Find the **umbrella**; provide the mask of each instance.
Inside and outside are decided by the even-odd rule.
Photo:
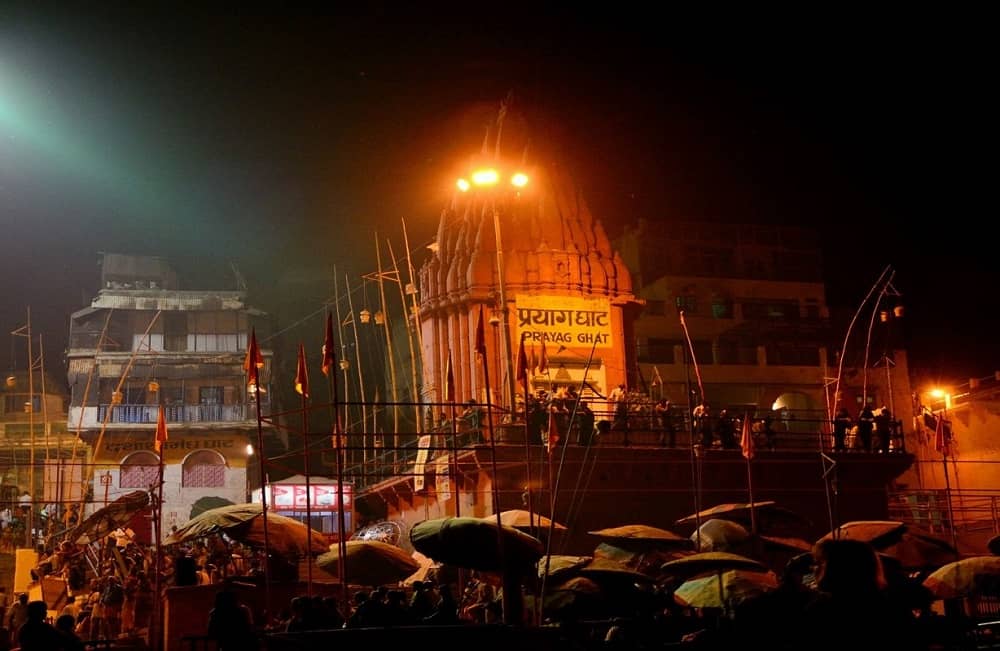
[[[581,617],[585,615],[594,615],[600,611],[605,602],[602,589],[598,584],[591,579],[581,576],[575,576],[556,586],[546,593],[544,600],[544,611],[547,615],[558,618],[570,615]]]
[[[642,550],[633,549],[628,546],[621,546],[615,542],[601,542],[594,550],[594,559],[608,559],[616,561],[627,567],[648,575],[656,575],[659,571],[660,566],[665,562],[693,554],[692,550],[676,546],[655,548]]]
[[[409,536],[414,549],[439,562],[465,568],[489,572],[507,569],[530,572],[544,552],[542,541],[512,527],[503,526],[499,531],[495,522],[473,517],[449,517],[422,521],[412,526]]]
[[[412,575],[421,568],[420,563],[398,547],[378,541],[348,540],[346,544],[346,583],[355,585],[374,586],[397,583]],[[329,551],[320,555],[317,559],[317,565],[331,575],[339,577],[339,567],[340,551],[338,545],[331,545]]]
[[[668,562],[661,566],[661,571],[667,574],[684,578],[692,577],[709,572],[722,572],[735,569],[751,571],[765,572],[769,569],[762,563],[741,555],[724,552],[701,552]]]
[[[690,539],[696,546],[700,544],[700,551],[704,552],[717,551],[728,551],[747,541],[751,534],[741,525],[732,521],[720,519],[709,519],[701,524],[699,528],[691,535]]]
[[[617,527],[587,532],[590,534],[608,540],[619,541],[655,541],[661,543],[665,542],[686,544],[687,540],[674,532],[642,524],[631,524]]]
[[[1000,556],[974,556],[945,564],[927,576],[923,583],[936,599],[947,599],[986,595],[991,596],[1000,596]]]
[[[987,542],[987,548],[990,553],[994,555],[1000,556],[1000,535],[994,536]]]
[[[685,606],[704,608],[724,608],[776,588],[778,584],[776,577],[772,572],[754,572],[739,570],[728,570],[720,574],[691,579],[685,582],[674,591],[675,601]]]
[[[145,491],[133,491],[118,498],[99,509],[82,521],[67,534],[66,540],[81,544],[88,544],[104,538],[117,529],[127,523],[138,513],[150,505],[150,494]]]
[[[553,580],[559,580],[567,576],[586,576],[592,580],[605,579],[611,580],[624,579],[633,582],[649,582],[651,578],[629,567],[622,563],[611,559],[582,556],[552,555],[549,559],[549,577]],[[538,561],[538,576],[542,578],[546,569],[546,559],[544,557]]]
[[[902,522],[892,521],[853,521],[841,525],[837,530],[840,538],[861,540],[869,543],[880,553],[898,560],[903,568],[923,568],[938,567],[958,559],[959,554],[950,542]],[[831,532],[819,540],[823,541],[833,537]]]
[[[877,548],[882,543],[903,533],[908,528],[905,523],[897,521],[883,521],[874,520],[870,521],[852,521],[841,524],[836,530],[838,538],[855,539],[870,543]],[[819,540],[826,540],[834,537],[833,532],[829,532]]]
[[[218,496],[206,496],[200,498],[193,503],[189,515],[189,519],[195,518],[202,513],[208,510],[225,506],[229,506],[234,504],[232,501]]]
[[[501,511],[500,516],[502,525],[520,529],[524,529],[534,527],[548,530],[551,524],[554,530],[567,530],[566,526],[556,521],[553,526],[553,521],[548,518],[537,513],[531,513],[526,510],[514,509],[512,510]],[[497,515],[493,514],[480,518],[484,520],[491,520],[495,523]]]
[[[176,544],[210,535],[224,533],[229,537],[248,544],[264,545],[264,519],[261,505],[252,503],[226,506],[208,510],[188,521],[164,540],[165,545]],[[307,549],[308,528],[305,524],[292,518],[268,512],[267,516],[268,540],[271,550],[285,553],[304,554]],[[327,551],[328,545],[324,534],[312,530],[312,552],[319,553]]]
[[[778,505],[773,501],[754,501],[753,510],[761,530],[781,525],[810,526],[809,520],[789,509]],[[724,503],[681,518],[675,524],[690,524],[715,518],[733,521],[749,527],[751,523],[751,503]]]

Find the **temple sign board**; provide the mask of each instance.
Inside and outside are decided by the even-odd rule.
[[[532,343],[539,345],[544,341],[547,348],[562,346],[569,348],[609,348],[613,347],[611,309],[608,297],[592,297],[556,295],[528,295],[518,294],[516,298],[516,313],[517,343],[523,335],[526,347]]]

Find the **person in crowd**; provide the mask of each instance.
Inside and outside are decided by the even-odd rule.
[[[230,590],[221,590],[216,595],[213,609],[209,613],[207,632],[207,636],[216,642],[218,651],[243,651],[256,648],[257,642],[253,626],[253,619],[249,608],[244,604],[240,603],[236,593]]]
[[[850,415],[846,407],[841,406],[836,412],[833,425],[834,452],[846,452],[846,440],[848,431],[853,425]]]
[[[55,623],[55,628],[61,637],[61,645],[59,648],[63,651],[84,651],[85,647],[84,643],[75,631],[76,621],[72,615],[63,614],[58,617]]]
[[[820,594],[806,607],[802,620],[802,647],[821,651],[837,649],[904,649],[915,651],[928,648],[914,634],[918,629],[913,613],[906,604],[894,598],[888,589],[881,561],[873,547],[868,543],[853,539],[825,539],[818,544],[813,553],[816,564],[816,581]]]
[[[17,631],[17,641],[21,651],[57,651],[62,648],[62,636],[53,626],[46,621],[47,613],[47,604],[43,601],[32,601],[27,604],[27,618],[25,622]]]

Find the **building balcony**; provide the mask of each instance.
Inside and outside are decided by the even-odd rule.
[[[81,422],[81,407],[71,407],[69,415],[69,427],[75,427],[82,422],[82,429],[99,427],[106,422],[110,425],[156,425],[158,418],[158,405],[141,404],[129,405],[113,405],[106,404],[83,408],[83,417]],[[255,409],[244,404],[216,404],[212,405],[192,404],[175,404],[164,406],[165,417],[167,424],[240,423],[255,420],[256,416]]]

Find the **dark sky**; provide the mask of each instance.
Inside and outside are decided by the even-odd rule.
[[[50,359],[62,353],[70,312],[87,304],[97,288],[97,251],[149,253],[218,264],[233,259],[254,285],[280,293],[286,313],[319,309],[331,290],[331,267],[357,276],[374,271],[375,232],[402,245],[400,218],[406,219],[412,245],[428,241],[451,186],[457,161],[479,148],[485,121],[508,91],[558,146],[581,182],[593,211],[613,233],[635,220],[709,219],[727,222],[803,223],[823,234],[830,304],[850,314],[887,264],[897,269],[895,286],[904,294],[911,363],[922,376],[945,380],[985,375],[1000,367],[1000,346],[993,334],[995,254],[990,231],[996,214],[985,198],[995,141],[989,90],[995,77],[984,15],[742,14],[686,16],[666,10],[560,14],[533,6],[506,6],[495,15],[471,14],[466,6],[438,6],[435,14],[374,4],[365,13],[255,12],[243,5],[212,3],[213,13],[153,3],[140,9],[104,4],[77,12],[55,5],[6,3],[0,9],[0,323],[5,333],[23,324],[28,304]]]

